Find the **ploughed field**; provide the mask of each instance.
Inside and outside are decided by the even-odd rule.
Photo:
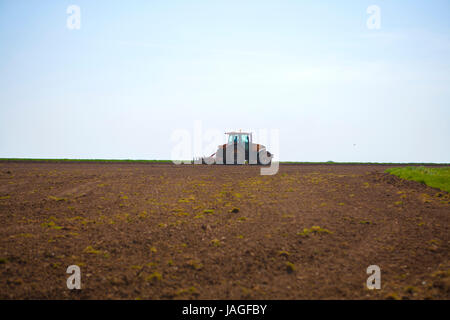
[[[413,181],[405,181],[384,172],[389,166],[373,165],[281,165],[279,173],[273,176],[260,176],[258,166],[226,166],[118,163],[70,163],[0,162],[0,299],[54,299],[340,299],[450,299],[449,225],[450,203],[449,194]],[[381,290],[370,290],[366,288],[367,267],[376,264],[381,268]],[[81,290],[69,290],[66,285],[68,265],[78,265],[81,269]]]

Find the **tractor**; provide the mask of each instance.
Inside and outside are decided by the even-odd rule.
[[[234,132],[226,132],[227,138],[227,143],[218,146],[217,151],[209,157],[200,158],[203,164],[222,164],[226,165],[231,164],[247,164],[270,165],[274,155],[267,151],[265,146],[261,144],[253,143],[252,132],[232,131]]]

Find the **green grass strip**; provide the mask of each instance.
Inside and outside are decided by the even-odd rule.
[[[19,162],[23,161],[36,162],[116,162],[120,163],[125,162],[125,163],[129,162],[136,163],[172,163],[172,161],[170,160],[143,160],[121,159],[45,159],[25,158],[0,158],[0,161],[4,161]]]
[[[411,180],[419,182],[435,188],[438,188],[444,191],[450,192],[450,166],[446,167],[436,168],[425,167],[423,166],[413,167],[409,167],[395,168],[391,168],[386,170],[386,172],[407,180]]]

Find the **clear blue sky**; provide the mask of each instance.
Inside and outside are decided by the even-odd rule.
[[[172,151],[171,133],[178,129],[193,130],[194,120],[201,120],[205,129],[267,128],[280,130],[279,159],[306,161],[450,162],[450,1],[274,1],[188,1],[109,1],[94,0],[50,1],[0,0],[0,157],[169,159]],[[73,3],[81,8],[81,30],[68,30],[66,8]],[[374,4],[381,8],[381,30],[367,29],[367,7]]]

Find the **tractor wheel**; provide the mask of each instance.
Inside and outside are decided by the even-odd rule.
[[[262,150],[260,150],[257,155],[257,163],[260,165],[271,165],[271,156],[270,152],[269,152],[264,149]]]
[[[223,165],[226,164],[226,152],[225,154],[224,149],[218,149],[216,153],[216,159],[215,164]]]

